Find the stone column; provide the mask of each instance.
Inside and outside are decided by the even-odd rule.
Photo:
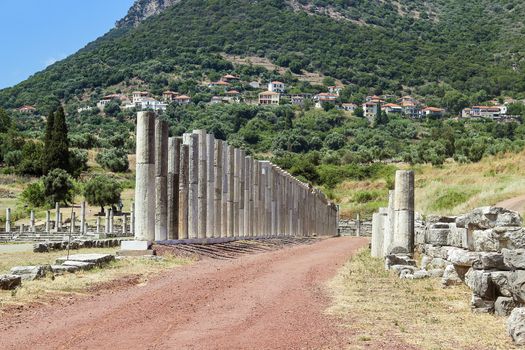
[[[198,238],[198,226],[199,222],[198,211],[198,180],[199,172],[198,174],[199,164],[198,139],[198,135],[194,134],[190,134],[189,139],[189,179],[188,202],[188,238],[193,239]]]
[[[58,227],[58,228],[59,233],[62,229],[63,225],[63,218],[62,213],[59,213],[58,218],[59,216]]]
[[[25,232],[25,228],[24,224],[20,224],[19,229],[19,234],[21,235]]]
[[[383,257],[390,253],[391,246],[393,242],[394,228],[394,190],[389,190],[388,211],[388,229],[384,231],[383,246],[383,251],[382,253]]]
[[[206,199],[206,237],[211,238],[216,236],[215,198],[215,159],[215,139],[213,134],[206,134],[206,170],[207,174]]]
[[[161,241],[166,240],[168,236],[168,209],[167,186],[168,164],[168,140],[169,132],[167,122],[157,119],[155,123],[155,241]]]
[[[134,207],[134,203],[131,204],[130,215],[130,234],[133,235],[135,234],[134,230],[135,226],[135,220]]]
[[[244,150],[239,150],[239,156],[237,162],[238,168],[238,229],[238,237],[245,237],[244,224],[244,214],[245,208],[244,209],[245,202],[244,204],[245,188],[245,161],[246,155]]]
[[[240,166],[241,150],[236,148],[235,147],[233,158],[234,156],[233,181],[233,237],[239,237],[239,214],[240,206],[239,208],[240,192]]]
[[[244,226],[243,229],[245,236],[250,237],[253,235],[251,228],[251,219],[250,215],[251,211],[250,204],[250,196],[252,185],[252,158],[248,156],[244,159],[245,166],[244,164],[244,215],[243,222]]]
[[[170,137],[168,143],[168,239],[172,240],[174,239],[178,239],[178,228],[179,206],[179,190],[180,168],[180,160],[181,138]]]
[[[86,232],[86,203],[84,200],[81,204],[80,217],[80,230],[81,234],[85,234]]]
[[[73,211],[71,212],[70,233],[72,234],[76,233],[75,232],[76,216],[76,213]]]
[[[46,211],[45,227],[45,231],[46,233],[50,233],[51,232],[50,228],[51,228],[50,224],[51,218],[51,214],[49,210]]]
[[[136,214],[134,231],[135,239],[140,240],[153,241],[155,238],[155,143],[155,114],[151,112],[139,112],[137,116],[136,156],[136,177],[135,200],[136,205],[135,210]]]
[[[56,202],[55,205],[55,225],[54,230],[55,232],[59,232],[60,228],[61,224],[60,226],[61,219],[60,221],[60,206],[58,202]]]
[[[101,231],[101,222],[100,217],[97,217],[96,220],[96,232],[98,235]]]
[[[257,237],[260,236],[260,226],[259,228],[260,220],[260,177],[261,171],[260,166],[260,162],[254,159],[253,164],[253,178],[252,201],[252,213],[251,222],[252,220],[253,233],[252,235]]]
[[[389,253],[396,254],[413,254],[414,244],[414,171],[397,170],[396,174],[394,198],[394,229],[392,247]]]
[[[372,257],[379,258],[383,256],[383,219],[382,214],[379,212],[373,214],[372,221],[372,226],[371,249],[371,253]]]
[[[30,213],[30,225],[29,231],[31,232],[35,232],[35,215],[34,210],[31,210]]]
[[[188,176],[189,168],[189,145],[181,145],[180,161],[179,190],[179,197],[178,220],[178,239],[188,239],[188,184],[189,180]]]
[[[128,235],[127,234],[127,215],[125,214],[123,214],[122,219],[122,236]]]
[[[105,228],[104,232],[106,235],[110,233],[111,229],[110,225],[111,215],[111,209],[109,209],[106,211],[105,222]]]
[[[356,220],[356,236],[359,237],[361,236],[361,226],[360,215],[361,214],[357,213]]]
[[[11,208],[6,208],[6,214],[5,229],[6,233],[10,233],[11,231]]]
[[[114,232],[115,234],[114,227],[114,213],[113,209],[110,208],[109,211],[109,233],[113,234]]]
[[[227,168],[226,172],[227,180],[227,237],[234,237],[234,187],[235,155],[235,148],[229,145],[227,147],[228,158],[227,159]]]
[[[213,237],[221,237],[223,230],[222,226],[223,224],[222,202],[223,186],[223,146],[224,144],[222,140],[216,140],[214,144],[214,203],[214,217],[215,229],[213,232]]]
[[[198,148],[197,181],[197,238],[206,238],[207,218],[207,159],[207,139],[205,130],[194,130],[193,133],[197,136]]]

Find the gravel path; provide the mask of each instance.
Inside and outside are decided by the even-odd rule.
[[[348,343],[345,334],[349,331],[338,326],[338,321],[323,313],[330,303],[323,286],[359,248],[369,244],[366,238],[341,237],[321,240],[313,244],[296,246],[270,252],[242,256],[238,259],[224,260],[204,259],[192,265],[181,267],[155,277],[144,284],[103,289],[87,296],[77,296],[55,301],[51,305],[26,308],[0,318],[0,342],[2,349],[243,349],[341,349]]]

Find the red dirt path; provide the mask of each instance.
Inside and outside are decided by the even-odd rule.
[[[346,330],[338,326],[337,320],[323,313],[329,303],[323,284],[336,274],[337,270],[360,248],[368,243],[367,238],[347,238],[324,239],[313,244],[293,247],[271,252],[244,256],[234,260],[202,260],[192,265],[181,267],[155,277],[146,284],[104,291],[85,297],[74,297],[66,303],[60,302],[49,305],[26,309],[15,315],[1,316],[0,321],[0,348],[5,349],[253,349],[339,349],[348,344]]]

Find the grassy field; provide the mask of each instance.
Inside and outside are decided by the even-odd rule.
[[[146,283],[150,277],[161,272],[192,262],[190,260],[167,255],[162,260],[156,261],[142,258],[126,259],[113,262],[106,267],[59,276],[33,281],[24,281],[21,288],[11,291],[0,291],[0,311],[6,306],[37,302],[44,303],[60,295],[75,293],[89,293],[89,289],[99,284],[109,282],[123,278],[131,279],[136,278],[135,284]],[[0,255],[0,273],[8,271],[10,267],[18,265],[48,264],[53,263],[57,257],[65,256],[66,252],[52,253],[6,253]],[[75,251],[71,254],[84,253],[115,253],[116,248],[103,248],[101,249],[91,249]]]
[[[469,306],[470,290],[465,286],[456,286],[445,289],[441,288],[439,279],[411,280],[402,280],[388,271],[384,270],[383,262],[379,259],[371,258],[369,250],[363,250],[346,265],[329,285],[333,298],[333,305],[328,312],[341,318],[343,324],[353,336],[350,349],[391,348],[391,343],[407,344],[419,349],[435,350],[442,349],[514,349],[512,342],[506,334],[505,323],[507,318],[484,314],[472,313]]]
[[[441,167],[434,167],[430,165],[422,165],[413,167],[416,174],[416,210],[423,214],[459,214],[480,206],[493,205],[503,200],[516,197],[525,194],[525,151],[517,154],[509,154],[487,157],[480,162],[469,164],[459,164],[451,160],[446,163]],[[365,217],[370,217],[373,212],[379,208],[387,205],[388,189],[392,186],[385,178],[372,181],[347,181],[337,186],[332,192],[333,197],[341,206],[341,216],[352,218],[358,213]],[[408,165],[400,163],[399,168],[408,169]]]

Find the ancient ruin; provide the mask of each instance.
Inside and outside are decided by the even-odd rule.
[[[216,242],[226,239],[247,239],[273,237],[337,235],[338,227],[338,207],[329,201],[323,193],[298,180],[272,163],[253,159],[242,150],[231,146],[203,130],[198,130],[184,134],[182,138],[168,137],[167,124],[157,118],[153,112],[139,112],[137,120],[137,168],[135,198],[136,208],[134,234],[136,240],[153,241],[168,243],[181,243],[185,241]]]

